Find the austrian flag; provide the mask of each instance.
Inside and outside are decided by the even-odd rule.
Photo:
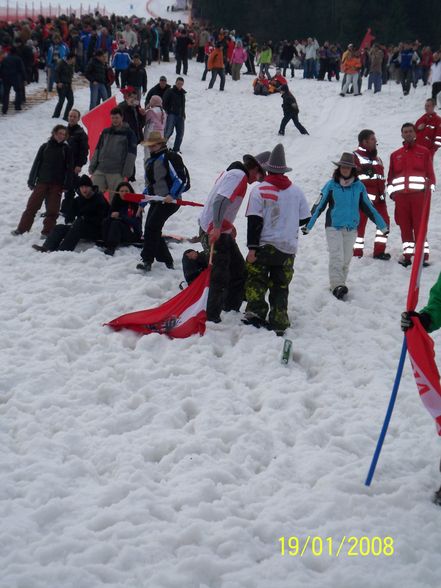
[[[206,325],[206,310],[211,270],[210,265],[186,288],[174,297],[156,308],[147,310],[143,310],[123,315],[106,324],[116,330],[126,328],[144,334],[156,333],[165,334],[171,338],[185,338],[195,334],[204,335]]]

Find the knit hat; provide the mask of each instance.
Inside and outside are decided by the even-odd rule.
[[[90,177],[85,174],[80,177],[78,185],[79,187],[84,186],[86,186],[93,187],[93,183]]]
[[[150,100],[149,102],[149,106],[152,107],[162,107],[163,102],[161,97],[157,95],[153,95]]]
[[[285,153],[283,145],[279,142],[272,151],[269,158],[268,162],[262,165],[263,169],[268,172],[274,174],[283,174],[293,170],[286,165]]]
[[[353,153],[344,152],[338,162],[332,162],[337,166],[343,166],[355,168],[357,167]]]
[[[289,91],[289,89],[287,84],[282,84],[279,88],[279,92],[285,92]]]
[[[148,136],[146,141],[142,141],[144,142],[140,143],[144,146],[149,146],[156,145],[160,143],[166,144],[168,140],[164,137],[162,135],[159,131],[151,131]]]
[[[166,76],[162,75],[161,77],[160,75],[159,81],[163,81],[167,82],[167,80]]]

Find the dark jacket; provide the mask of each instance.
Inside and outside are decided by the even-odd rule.
[[[77,124],[73,126],[68,126],[68,133],[67,144],[71,147],[73,159],[73,167],[82,167],[87,163],[89,149],[88,140],[88,136],[84,130],[80,125]]]
[[[92,58],[87,65],[85,73],[85,77],[92,83],[97,82],[101,84],[107,84],[107,68],[106,64],[101,62],[98,58]]]
[[[73,200],[72,204],[71,215],[65,219],[68,225],[78,218],[82,218],[91,224],[101,227],[102,221],[108,216],[109,210],[109,204],[100,191],[99,193],[97,186],[93,186],[93,196],[90,198],[86,198],[78,192],[79,195]]]
[[[142,92],[145,93],[147,90],[147,76],[145,68],[141,63],[138,67],[135,64],[131,63],[124,73],[125,77],[125,81],[127,86],[132,86],[136,88],[142,88]]]
[[[193,40],[187,35],[182,35],[177,37],[176,41],[175,50],[175,56],[177,57],[181,57],[181,58],[186,56],[188,52],[188,48],[193,44]]]
[[[119,220],[129,226],[133,234],[140,240],[142,233],[142,218],[136,216],[138,208],[138,204],[125,201],[117,194],[115,194],[112,201],[109,214],[115,212],[119,212],[119,218],[113,220]]]
[[[290,116],[295,115],[299,113],[299,109],[295,97],[289,92],[284,92],[282,99],[282,105],[283,113]]]
[[[58,143],[55,139],[51,138],[39,148],[32,167],[28,180],[28,185],[33,188],[38,183],[47,183],[60,185],[67,189],[71,188],[73,179],[73,164],[72,151],[67,142]]]
[[[163,99],[163,107],[167,114],[172,114],[183,117],[185,120],[185,98],[186,92],[184,89],[178,90],[177,86],[174,86],[165,92]]]
[[[147,106],[150,101],[151,97],[155,95],[160,96],[163,100],[165,92],[172,87],[168,83],[163,90],[161,87],[159,83],[158,84],[151,88],[147,94],[145,101],[145,106]]]
[[[145,125],[145,115],[141,114],[139,106],[131,106],[125,101],[122,102],[117,105],[123,111],[123,121],[128,124],[134,133],[137,140],[137,144],[144,140],[143,130]]]
[[[5,57],[1,63],[0,68],[0,77],[7,83],[20,83],[26,79],[26,73],[23,61],[18,55],[14,54],[10,54]]]
[[[61,59],[57,64],[55,70],[55,83],[61,83],[66,86],[71,86],[74,72],[74,66],[67,63],[65,59]]]

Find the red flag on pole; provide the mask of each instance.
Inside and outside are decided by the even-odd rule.
[[[111,123],[110,112],[117,104],[115,96],[113,96],[102,103],[83,116],[82,120],[88,131],[88,139],[90,152],[88,157],[92,157],[99,139],[101,133],[104,128],[109,127]]]
[[[370,48],[370,47],[372,43],[375,38],[371,31],[371,28],[368,28],[366,33],[360,45],[360,51],[366,48]]]
[[[172,338],[185,338],[195,334],[204,335],[206,326],[206,310],[211,270],[210,265],[186,288],[174,297],[157,308],[139,311],[123,315],[106,324],[116,330],[123,328],[129,329],[144,334],[156,333],[165,334]]]
[[[414,375],[421,399],[425,407],[435,420],[438,434],[441,435],[441,394],[440,377],[435,360],[434,343],[417,318],[412,318],[413,328],[407,330],[406,337],[409,355]],[[424,256],[424,244],[426,239],[430,210],[431,192],[428,188],[424,205],[412,268],[407,301],[407,311],[414,311],[418,303],[421,273]]]

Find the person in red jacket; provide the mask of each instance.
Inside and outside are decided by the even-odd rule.
[[[382,217],[388,226],[390,226],[390,219],[388,214],[385,196],[385,185],[384,168],[382,160],[378,157],[377,150],[377,140],[374,131],[368,129],[364,129],[359,133],[358,138],[359,147],[354,151],[355,160],[359,174],[359,178],[365,187],[372,204]],[[361,210],[360,213],[360,222],[357,229],[358,233],[353,251],[353,256],[362,258],[364,250],[364,240],[365,230],[368,218]],[[390,254],[385,252],[387,241],[387,236],[381,231],[377,229],[374,244],[373,258],[387,261],[391,258]]]
[[[404,123],[401,128],[401,132],[403,140],[403,147],[393,152],[390,157],[390,163],[387,181],[387,189],[391,199],[395,201],[395,222],[400,226],[403,248],[403,254],[398,262],[405,267],[411,265],[421,221],[421,217],[425,198],[429,190],[433,190],[436,182],[431,153],[427,148],[416,143],[416,127],[411,123]],[[424,252],[424,260],[423,265],[428,265],[429,251],[429,245],[425,241]]]
[[[434,99],[430,98],[425,101],[425,114],[418,119],[415,124],[417,137],[416,138],[416,143],[424,146],[429,149],[432,155],[432,158],[441,145],[441,117],[436,114],[435,111],[436,103]]]

